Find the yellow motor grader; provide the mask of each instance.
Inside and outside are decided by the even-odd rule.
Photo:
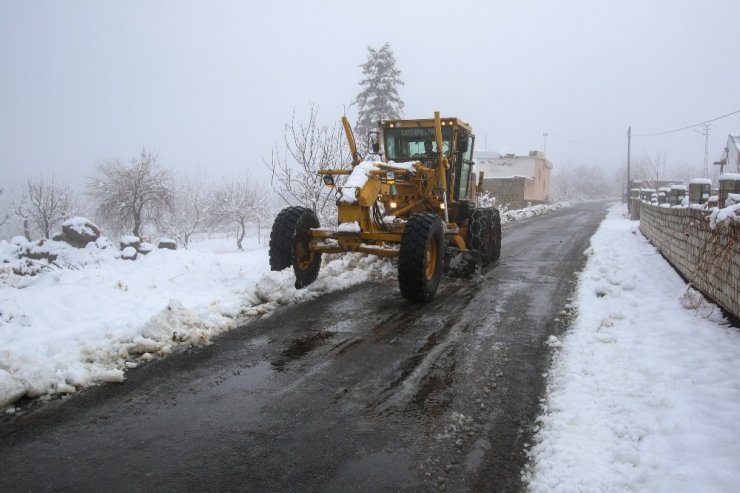
[[[271,270],[280,270],[293,266],[297,288],[305,287],[317,279],[322,253],[357,252],[398,258],[398,276],[401,294],[412,302],[429,302],[435,295],[443,272],[468,274],[498,259],[500,255],[501,234],[500,217],[497,209],[477,207],[474,199],[483,177],[476,185],[472,169],[474,140],[471,126],[457,118],[441,118],[437,111],[433,119],[381,121],[370,147],[377,160],[361,160],[350,125],[345,116],[342,121],[353,159],[352,169],[328,169],[318,171],[326,185],[334,187],[337,175],[348,175],[343,185],[337,188],[338,226],[321,228],[315,213],[310,209],[298,206],[285,208],[277,215],[271,231],[269,253]]]

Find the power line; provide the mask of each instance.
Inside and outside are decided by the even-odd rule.
[[[698,126],[703,125],[740,113],[740,110],[737,110],[730,113],[708,120],[676,129],[668,131],[655,133],[645,134],[633,134],[632,137],[647,137],[664,135],[681,131],[693,128]]]
[[[582,146],[587,147],[606,149],[612,149],[616,146],[607,146],[580,142],[569,139],[563,138],[551,133],[547,133],[548,136],[560,141]]]

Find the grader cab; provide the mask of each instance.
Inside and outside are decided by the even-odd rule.
[[[338,226],[322,228],[314,212],[304,207],[293,206],[283,209],[275,219],[271,232],[269,252],[271,270],[282,270],[292,265],[296,278],[296,288],[305,287],[317,279],[323,253],[357,252],[398,258],[398,277],[401,294],[412,302],[429,302],[436,293],[443,272],[469,273],[498,259],[500,255],[501,234],[500,217],[497,209],[477,207],[475,200],[477,189],[472,169],[474,140],[471,126],[457,118],[441,118],[438,111],[433,119],[380,121],[378,134],[384,153],[377,139],[372,145],[375,154],[383,159],[361,161],[349,123],[344,116],[342,121],[353,158],[352,169],[329,169],[318,171],[326,185],[334,187],[339,175],[348,175],[343,185],[337,188]]]

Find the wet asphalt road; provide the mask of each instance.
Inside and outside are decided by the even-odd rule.
[[[501,260],[487,270],[479,283],[445,279],[433,303],[413,306],[401,298],[396,283],[368,283],[280,311],[217,338],[211,346],[176,354],[127,373],[126,383],[95,387],[69,399],[29,406],[22,415],[0,418],[0,491],[215,491],[516,491],[522,488],[521,474],[544,386],[550,352],[544,342],[550,334],[560,334],[567,323],[566,306],[589,239],[606,213],[606,203],[587,203],[536,218],[505,225]]]

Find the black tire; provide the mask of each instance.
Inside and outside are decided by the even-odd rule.
[[[491,208],[489,209],[491,217],[493,241],[493,245],[489,253],[490,262],[495,262],[500,258],[501,250],[501,240],[502,236],[501,229],[501,220],[499,210],[495,208]]]
[[[321,260],[321,253],[309,251],[311,237],[309,233],[311,228],[316,228],[320,226],[318,219],[313,211],[304,207],[294,206],[283,209],[278,215],[274,221],[270,237],[269,254],[271,271],[280,271],[292,265],[296,278],[295,287],[299,289],[309,285],[316,280],[319,272]]]
[[[443,268],[444,246],[444,234],[442,221],[438,216],[432,213],[418,213],[410,216],[407,221],[402,235],[399,255],[398,272],[399,283],[401,294],[410,301],[417,302],[427,302],[433,299],[440,282]]]
[[[490,265],[495,248],[493,225],[493,219],[490,210],[486,208],[479,208],[472,212],[468,228],[468,236],[467,241],[470,249],[481,253],[483,266]]]
[[[462,200],[457,203],[457,211],[456,215],[455,220],[458,226],[463,226],[470,217],[472,213],[476,208],[475,202],[466,200]]]

